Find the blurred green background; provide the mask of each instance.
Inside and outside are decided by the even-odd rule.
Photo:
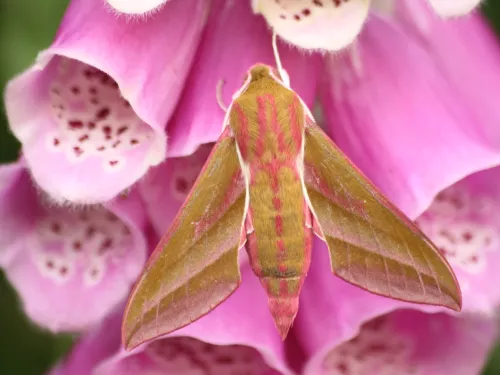
[[[30,65],[33,61],[38,51],[48,46],[54,35],[68,0],[0,0],[0,83],[2,91],[8,79]],[[0,375],[38,375],[43,373],[70,349],[72,338],[68,336],[55,336],[40,330],[27,321],[20,309],[14,292],[0,272]],[[9,132],[2,107],[0,118],[0,162],[14,161],[18,153],[18,144]],[[500,35],[500,1],[488,0],[483,9]],[[489,363],[483,375],[500,375],[500,344],[493,352]]]

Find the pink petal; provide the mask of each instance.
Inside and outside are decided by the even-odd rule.
[[[445,17],[459,16],[470,12],[480,4],[481,0],[428,0],[431,5],[438,15]]]
[[[147,213],[157,235],[161,237],[169,228],[183,203],[187,197],[205,162],[214,144],[208,144],[200,147],[193,155],[186,157],[170,158],[159,166],[152,168],[146,177],[139,183],[139,190],[145,205]]]
[[[340,50],[350,44],[360,32],[367,17],[370,6],[370,0],[331,1],[319,0],[252,0],[253,9],[257,13],[261,13],[276,33],[285,40],[300,47],[307,49],[322,49],[332,51]]]
[[[416,220],[418,224],[435,244],[440,248],[454,269],[461,287],[463,296],[463,311],[478,312],[489,315],[493,315],[500,304],[500,291],[498,287],[500,263],[500,213],[498,209],[500,205],[500,189],[495,182],[500,179],[500,168],[495,168],[490,170],[477,173],[461,181],[440,193],[426,212]]]
[[[131,285],[140,273],[147,254],[146,240],[142,232],[146,224],[142,203],[136,192],[132,192],[126,197],[122,197],[103,206],[95,206],[81,209],[55,206],[48,204],[46,198],[37,192],[30,179],[25,169],[0,191],[0,212],[5,215],[2,219],[2,228],[12,229],[12,233],[0,230],[0,243],[4,245],[0,259],[7,276],[19,294],[26,313],[34,322],[55,332],[83,330],[99,321],[128,294]]]
[[[121,325],[122,307],[120,306],[117,310],[108,315],[105,319],[80,338],[69,355],[52,370],[48,375],[87,375],[92,374],[95,367],[119,350],[121,345],[119,333]]]
[[[284,348],[268,310],[266,297],[258,281],[247,266],[243,271],[243,284],[226,302],[198,321],[174,333],[145,344],[129,353],[117,347],[114,353],[103,361],[96,361],[93,345],[100,346],[98,340],[84,339],[67,361],[59,367],[58,375],[74,374],[70,371],[76,367],[75,360],[87,368],[92,368],[92,375],[137,375],[146,373],[151,374],[178,375],[230,375],[234,374],[267,375],[292,374],[284,362]],[[115,314],[115,323],[100,327],[101,332],[90,334],[98,338],[104,330],[107,336],[120,337],[119,324],[122,314]],[[89,353],[87,360],[84,353]]]
[[[471,173],[497,164],[500,160],[500,153],[484,135],[459,94],[449,84],[428,53],[411,38],[396,27],[373,16],[359,39],[359,47],[356,53],[336,56],[328,61],[330,79],[323,87],[322,97],[328,125],[333,138],[348,156],[410,217],[416,217],[429,205],[433,197],[443,188]],[[493,103],[494,96],[483,99]]]
[[[498,148],[500,144],[500,134],[498,126],[500,119],[500,113],[496,100],[490,99],[500,97],[500,48],[497,37],[487,22],[479,12],[468,16],[450,20],[444,20],[434,14],[425,5],[411,0],[398,2],[398,22],[411,37],[425,49],[449,85],[454,90],[457,100],[461,101],[475,127],[475,133],[481,142],[485,142],[491,147]]]
[[[10,262],[12,258],[16,253],[11,244],[23,236],[26,232],[30,231],[34,223],[33,217],[31,213],[37,204],[37,199],[36,195],[32,194],[33,189],[31,184],[31,180],[27,173],[23,162],[0,165],[0,216],[1,220],[0,231],[0,266],[4,266]]]
[[[34,66],[10,82],[6,92],[6,108],[12,131],[22,143],[25,157],[36,182],[58,201],[67,200],[84,203],[108,201],[143,176],[150,166],[158,164],[164,159],[166,150],[164,128],[176,105],[203,29],[208,4],[197,0],[172,1],[152,17],[133,21],[110,11],[102,0],[72,0],[53,44],[48,50],[42,52]]]
[[[168,0],[115,0],[106,0],[112,7],[120,12],[130,14],[142,14],[156,9],[168,1]]]
[[[214,0],[212,10],[204,36],[182,98],[171,122],[168,126],[169,146],[169,156],[181,156],[191,154],[199,144],[216,141],[222,130],[224,113],[216,101],[216,88],[221,80],[225,81],[222,97],[227,106],[230,102],[231,95],[241,87],[247,70],[257,62],[275,65],[271,42],[271,35],[263,20],[253,15],[248,1],[236,1]],[[303,54],[288,46],[280,45],[279,50],[285,68],[290,76],[292,88],[299,93],[308,105],[312,104],[315,96],[320,63],[320,57]]]
[[[411,310],[400,310],[376,318],[364,324],[352,339],[315,353],[304,373],[316,375],[348,375],[379,374],[390,375],[411,374],[440,375],[444,374],[467,375],[480,373],[496,336],[496,326],[494,320],[471,316],[455,318],[445,314],[428,314]]]

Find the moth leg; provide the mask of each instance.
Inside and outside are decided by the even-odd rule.
[[[322,230],[312,210],[309,206],[309,204],[308,203],[305,207],[305,211],[306,225],[307,228],[312,229],[313,232],[317,237],[326,242],[326,239]]]

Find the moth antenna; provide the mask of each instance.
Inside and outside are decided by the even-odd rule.
[[[220,108],[225,112],[227,112],[228,107],[224,104],[222,93],[223,85],[224,87],[225,81],[222,79],[218,81],[216,88],[216,96],[217,102]]]
[[[277,45],[277,35],[275,31],[273,31],[272,40],[273,49],[276,65],[279,72],[282,80],[286,87],[290,87],[290,79],[287,73],[283,67],[279,53]]]

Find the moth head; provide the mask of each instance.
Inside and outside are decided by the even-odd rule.
[[[270,84],[274,85],[277,83],[285,88],[289,88],[289,81],[288,74],[283,70],[279,70],[271,66],[259,63],[250,68],[246,74],[242,87],[233,95],[233,101],[242,94],[250,90],[264,87]]]
[[[272,79],[278,82],[285,87],[289,87],[289,77],[287,73],[284,69],[279,70],[273,67],[263,64],[256,64],[251,68],[247,74],[246,82],[249,78],[251,82],[257,81],[263,79]]]

